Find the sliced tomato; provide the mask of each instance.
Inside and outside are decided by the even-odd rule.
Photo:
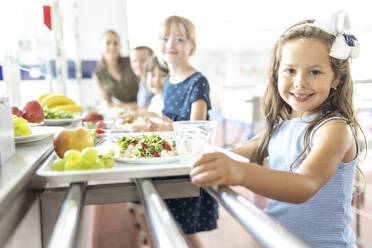
[[[132,142],[128,145],[132,145],[134,148],[136,145],[136,143],[134,142]]]
[[[154,157],[160,157],[160,154],[157,152],[155,152],[153,153]]]
[[[168,142],[166,140],[163,144],[164,149],[168,150],[168,151],[172,150],[172,149]]]
[[[141,147],[144,149],[148,147],[144,142],[140,142]]]
[[[96,129],[94,132],[98,134],[102,134],[106,132],[105,131],[101,129]]]

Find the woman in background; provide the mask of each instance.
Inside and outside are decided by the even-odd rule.
[[[129,57],[122,57],[120,53],[120,48],[121,48],[119,35],[114,30],[108,30],[103,35],[101,40],[102,42],[102,58],[98,65],[97,69],[94,73],[94,78],[97,82],[108,105],[113,106],[117,105],[136,108],[137,95],[139,79],[131,69]]]

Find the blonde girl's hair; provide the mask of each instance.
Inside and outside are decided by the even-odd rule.
[[[183,17],[179,16],[170,16],[163,22],[161,26],[161,30],[159,38],[161,40],[166,37],[169,36],[171,27],[172,24],[176,24],[180,26],[184,27],[186,38],[188,40],[194,45],[194,50],[196,47],[196,30],[194,24],[189,20]]]
[[[145,71],[145,79],[149,73],[153,72],[155,68],[158,68],[160,71],[166,73],[164,74],[168,74],[169,72],[168,66],[167,66],[166,62],[165,62],[161,60],[156,56],[154,56],[150,58],[146,64]]]
[[[106,70],[107,68],[107,64],[103,56],[102,56],[99,62],[98,63],[98,70]],[[106,30],[101,36],[101,40],[108,34],[112,34],[118,37],[120,42],[120,37],[118,33],[116,31],[112,30]],[[125,58],[121,56],[119,56],[118,59],[118,64],[119,68],[123,68],[125,64]]]
[[[287,42],[299,39],[314,39],[319,41],[326,45],[329,51],[336,37],[310,25],[306,25],[306,23],[313,23],[315,20],[306,20],[296,24],[285,31],[279,38],[272,49],[270,66],[269,71],[269,81],[265,92],[262,101],[265,123],[265,128],[263,134],[259,139],[257,148],[254,155],[255,162],[262,164],[267,154],[267,148],[272,130],[274,126],[290,118],[292,109],[280,96],[278,90],[278,71],[280,64],[282,53],[282,48]],[[324,120],[331,116],[340,115],[345,117],[357,138],[361,134],[364,138],[364,145],[359,145],[360,148],[366,148],[366,139],[364,134],[357,119],[356,112],[353,106],[353,82],[351,77],[349,59],[337,59],[329,57],[332,69],[334,73],[335,77],[339,77],[340,81],[336,89],[331,89],[328,98],[315,111],[320,114],[312,121],[310,122],[303,139],[304,149],[292,164],[291,170],[297,160],[302,161],[306,156],[306,152],[310,139],[310,135],[313,129]],[[356,142],[360,143],[359,138]]]

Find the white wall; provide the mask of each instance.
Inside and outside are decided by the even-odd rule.
[[[78,47],[82,59],[100,59],[100,40],[101,36],[106,30],[111,29],[115,30],[120,35],[122,44],[122,55],[128,55],[127,38],[127,21],[126,14],[127,10],[126,5],[126,0],[81,0],[77,1],[78,11],[78,22],[79,42]]]
[[[369,62],[372,51],[372,20],[370,1],[358,0],[342,0],[336,1],[313,0],[309,3],[305,1],[283,0],[279,1],[271,0],[250,1],[242,0],[219,1],[211,0],[191,0],[185,1],[163,0],[152,1],[142,0],[127,1],[128,9],[128,26],[129,38],[131,46],[146,44],[157,48],[158,29],[162,21],[170,15],[180,15],[190,19],[195,24],[197,32],[197,52],[227,52],[240,53],[259,52],[268,53],[275,41],[282,32],[291,25],[303,19],[312,18],[336,12],[344,8],[349,14],[351,21],[351,29],[348,33],[354,33],[361,43],[361,55],[353,63],[353,77],[359,80],[372,78]]]

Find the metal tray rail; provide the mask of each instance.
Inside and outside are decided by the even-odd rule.
[[[146,215],[149,222],[150,230],[154,240],[156,247],[167,247],[171,248],[176,247],[178,248],[189,247],[183,233],[170,212],[165,203],[162,199],[152,183],[150,179],[135,179],[135,182],[140,195],[141,202],[142,202],[145,208]]]
[[[221,204],[244,228],[264,247],[268,247],[273,248],[277,247],[298,248],[305,248],[310,247],[289,231],[279,223],[275,221],[252,203],[226,186],[216,188],[210,187],[203,188]]]
[[[61,206],[59,215],[55,226],[52,235],[48,244],[48,248],[71,248],[75,247],[75,244],[79,226],[81,217],[81,213],[84,201],[85,194],[86,188],[86,182],[82,183],[74,183],[70,185],[68,192]]]

